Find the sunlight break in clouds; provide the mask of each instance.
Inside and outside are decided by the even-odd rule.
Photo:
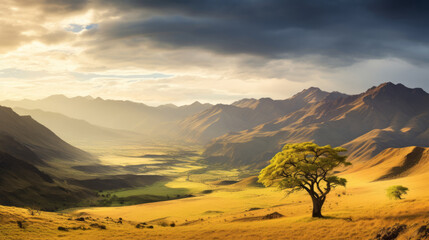
[[[300,4],[293,4],[289,1],[252,1],[252,5],[242,1],[231,1],[223,5],[211,0],[191,1],[186,4],[178,4],[174,1],[119,1],[97,0],[59,1],[8,0],[0,2],[0,83],[1,99],[41,98],[60,93],[70,96],[87,95],[98,97],[139,101],[154,105],[167,103],[186,104],[196,100],[214,103],[228,103],[244,97],[269,97],[283,99],[304,88],[316,86],[326,90],[340,90],[347,93],[357,93],[379,83],[388,81],[404,83],[411,86],[429,88],[427,67],[428,37],[427,31],[421,28],[421,19],[426,15],[416,7],[389,8],[384,6],[395,3],[383,1],[357,1],[351,4],[304,1]],[[316,13],[313,4],[318,5]]]

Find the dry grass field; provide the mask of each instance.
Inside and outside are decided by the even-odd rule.
[[[75,210],[64,213],[54,213],[42,212],[33,216],[27,209],[8,207],[0,207],[0,239],[7,239],[369,239],[374,237],[381,228],[390,227],[397,223],[406,224],[408,229],[397,239],[406,239],[415,235],[418,228],[429,220],[429,209],[428,174],[419,174],[393,180],[373,182],[356,172],[345,176],[349,181],[347,189],[339,188],[330,194],[323,209],[325,219],[311,219],[311,201],[304,192],[285,197],[284,193],[268,188],[259,188],[244,184],[236,184],[225,186],[211,186],[214,192],[210,194],[184,199],[121,207],[91,208]],[[410,188],[409,194],[402,200],[389,200],[384,193],[388,186],[400,184]],[[273,212],[277,212],[285,216],[277,219],[263,219],[263,217]],[[147,223],[144,228],[136,228],[137,223]],[[95,224],[105,225],[107,229],[101,229]],[[23,228],[19,227],[17,221],[23,221]],[[65,227],[67,231],[58,230],[58,227]],[[82,216],[85,221],[77,221]],[[172,222],[175,226],[171,227]]]

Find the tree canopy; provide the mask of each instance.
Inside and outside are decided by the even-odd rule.
[[[281,151],[272,158],[269,165],[260,172],[259,181],[266,186],[276,186],[280,189],[285,190],[289,193],[296,191],[303,190],[307,191],[311,197],[313,202],[313,217],[322,217],[321,209],[328,193],[337,186],[345,186],[347,181],[343,178],[336,176],[332,173],[333,169],[341,165],[346,166],[352,164],[346,161],[347,157],[339,154],[347,149],[339,147],[333,148],[329,145],[321,146],[311,142],[303,142],[305,143],[286,144]]]
[[[395,186],[390,186],[390,187],[386,189],[387,193],[387,196],[392,199],[402,199],[402,195],[407,194],[408,190],[409,190],[408,188],[401,185],[393,185]]]

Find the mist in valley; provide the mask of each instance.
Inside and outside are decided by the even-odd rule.
[[[120,1],[98,0],[61,1],[25,1],[5,0],[0,3],[0,191],[0,239],[345,239],[429,239],[429,126],[428,37],[427,25],[429,5],[423,1],[280,1],[276,0],[212,1]]]

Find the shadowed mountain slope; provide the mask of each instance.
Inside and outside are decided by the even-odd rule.
[[[35,167],[25,161],[16,158],[4,152],[0,152],[0,204],[34,208],[41,207],[47,210],[54,210],[74,204],[91,195],[90,191],[85,190],[78,187],[59,183],[54,180],[48,175],[40,171]]]
[[[251,165],[263,166],[284,144],[289,143],[307,141],[313,141],[321,145],[329,144],[335,146],[343,145],[349,149],[350,160],[355,161],[367,160],[384,149],[390,147],[402,147],[412,145],[425,145],[429,140],[428,118],[429,114],[429,95],[421,89],[410,89],[401,84],[386,83],[372,88],[362,94],[351,96],[346,96],[336,93],[328,94],[321,102],[316,102],[284,116],[271,121],[237,133],[226,134],[212,141],[207,147],[204,153],[208,162],[219,164],[225,164],[238,166]]]
[[[44,161],[64,160],[78,162],[94,162],[97,160],[88,153],[70,145],[61,139],[50,130],[28,116],[20,116],[11,109],[9,108],[0,106],[0,133],[2,144],[1,150],[13,156],[21,157],[24,160],[30,162],[28,163],[40,164],[40,158]],[[35,157],[31,152],[32,152],[37,156],[37,160]]]
[[[284,100],[273,100],[269,98],[262,98],[258,100],[254,99],[244,99],[229,105],[218,104],[206,110],[189,117],[180,123],[181,129],[181,135],[185,136],[188,140],[196,142],[207,142],[212,139],[220,136],[226,133],[239,131],[251,128],[259,124],[264,123],[298,110],[305,107],[310,104],[317,102],[326,97],[329,94],[317,88],[309,88],[295,95],[291,98]]]
[[[20,116],[11,109],[6,107],[0,107],[0,204],[56,210],[68,207],[72,207],[81,202],[96,198],[95,191],[90,187],[101,186],[97,189],[103,189],[111,187],[125,188],[125,187],[146,185],[164,179],[160,176],[143,176],[125,175],[98,177],[94,174],[74,169],[78,166],[92,166],[98,164],[98,160],[88,153],[70,145],[61,139],[50,130],[28,116]],[[71,119],[69,123],[74,123],[79,120]]]
[[[72,118],[66,116],[58,113],[48,112],[40,110],[33,110],[21,108],[15,108],[12,110],[21,115],[29,115],[37,121],[50,129],[61,138],[70,143],[76,145],[84,145],[103,144],[112,142],[116,144],[123,142],[130,142],[139,140],[144,138],[138,134],[130,132],[102,127],[91,124],[86,121]]]
[[[10,154],[12,156],[19,159],[25,159],[28,163],[37,165],[44,166],[47,164],[37,156],[34,152],[24,145],[18,142],[12,137],[8,135],[4,134],[0,134],[0,152],[6,152]]]

